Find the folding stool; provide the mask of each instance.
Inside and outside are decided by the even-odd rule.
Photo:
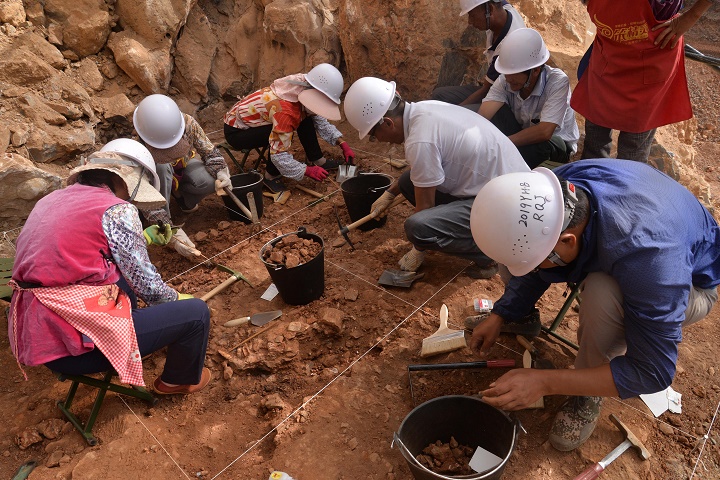
[[[65,401],[57,401],[58,407],[91,446],[97,445],[98,441],[96,437],[92,434],[92,430],[105,397],[107,390],[141,399],[153,406],[159,401],[152,394],[142,387],[125,387],[111,382],[112,377],[118,374],[113,370],[104,373],[103,379],[98,379],[84,375],[72,375],[54,372],[60,381],[70,380],[72,382]],[[88,419],[84,425],[70,410],[75,395],[78,387],[81,383],[98,389],[98,391]]]
[[[223,142],[217,145],[220,148],[224,149],[230,158],[237,167],[240,173],[245,173],[245,165],[249,156],[253,151],[257,153],[258,157],[253,164],[251,170],[257,170],[261,163],[269,160],[269,156],[267,152],[269,148],[269,144],[263,145],[265,146],[236,150],[226,142]],[[242,159],[239,163],[233,154],[232,151],[240,151],[243,155]]]
[[[579,296],[580,292],[580,284],[576,284],[568,282],[569,293],[566,291],[564,295],[567,297],[562,307],[549,327],[542,326],[541,328],[544,333],[562,342],[576,350],[578,350],[579,346],[570,340],[556,333],[555,331],[572,305],[573,301],[576,300],[579,304],[580,300]]]

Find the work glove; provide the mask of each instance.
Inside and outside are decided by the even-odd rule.
[[[323,168],[319,166],[307,166],[305,172],[305,176],[317,181],[321,181],[328,176],[328,171]]]
[[[353,165],[354,161],[355,155],[353,151],[349,146],[347,142],[341,142],[340,146],[343,152],[345,160],[345,163],[348,164]]]
[[[173,247],[180,255],[191,260],[195,260],[202,255],[200,251],[196,249],[194,243],[190,240],[182,229],[178,229],[171,239],[168,245]]]
[[[178,292],[177,293],[178,297],[177,300],[185,300],[195,298],[192,294],[186,294]]]
[[[232,188],[232,184],[230,178],[230,174],[229,169],[230,168],[226,167],[217,173],[215,183],[215,188],[217,195],[225,195],[224,188]]]
[[[143,235],[146,240],[148,246],[151,245],[156,245],[163,246],[168,244],[173,235],[172,229],[170,224],[163,224],[163,226],[156,225],[152,225],[148,227],[143,231]]]
[[[392,193],[390,191],[386,190],[371,206],[370,212],[376,211],[380,214],[376,218],[384,218],[387,214],[387,207],[392,203],[396,196]]]
[[[425,257],[425,252],[418,250],[414,247],[400,259],[399,264],[400,268],[405,271],[409,271],[416,272],[423,262]]]

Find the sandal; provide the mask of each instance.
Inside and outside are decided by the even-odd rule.
[[[169,386],[162,381],[160,375],[156,378],[153,384],[154,389],[157,393],[162,395],[181,394],[188,394],[197,392],[203,389],[211,380],[211,371],[207,368],[203,368],[200,381],[198,384],[190,385],[183,385]]]

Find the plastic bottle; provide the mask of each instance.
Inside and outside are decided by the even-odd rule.
[[[284,472],[278,471],[273,471],[270,475],[269,480],[294,480],[291,476]]]
[[[474,308],[476,312],[483,313],[488,313],[492,310],[493,306],[493,300],[475,298],[473,301]]]

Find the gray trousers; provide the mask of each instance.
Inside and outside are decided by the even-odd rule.
[[[633,133],[621,131],[619,133],[617,149],[617,159],[633,160],[647,163],[650,150],[655,135],[656,129],[652,129],[641,133]],[[606,158],[610,158],[610,153],[612,141],[612,129],[599,126],[585,119],[585,136],[583,150],[580,159]]]
[[[458,105],[471,95],[481,88],[479,85],[463,85],[461,86],[445,86],[434,89],[431,95],[431,100],[435,100],[456,105]],[[471,110],[477,113],[480,107],[480,103],[475,104],[463,105],[463,107]]]
[[[436,191],[435,206],[413,214],[406,219],[404,226],[407,239],[416,247],[422,250],[433,250],[471,260],[482,267],[493,261],[479,250],[473,239],[470,227],[470,214],[474,198],[459,198]],[[401,192],[410,203],[416,204],[413,184],[410,179],[410,171],[402,173],[398,181]]]
[[[575,368],[589,368],[609,363],[611,359],[624,354],[627,348],[625,341],[624,312],[622,307],[623,297],[618,284],[611,276],[602,272],[588,274],[582,285],[578,333],[579,351],[575,361]],[[690,291],[683,327],[690,325],[706,317],[718,299],[718,289],[705,290],[693,287]]]
[[[171,164],[160,164],[156,165],[157,172],[160,182],[160,193],[166,198],[166,204],[165,209],[170,215],[169,203],[171,195],[177,196],[181,196],[187,208],[192,208],[208,195],[215,192],[215,179],[206,169],[202,161],[193,158],[189,160],[182,177],[178,191],[172,193],[173,177],[173,170]]]

